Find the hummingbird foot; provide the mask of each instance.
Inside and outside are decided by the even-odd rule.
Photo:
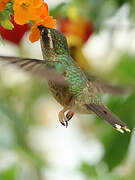
[[[74,112],[70,111],[69,111],[66,115],[66,117],[68,121],[71,120],[72,116],[73,118]]]
[[[69,111],[67,114],[69,113],[69,116],[67,117],[66,115],[66,118],[64,113],[70,108],[68,107],[66,108],[65,108],[61,111],[60,111],[58,115],[60,123],[64,126],[66,126],[67,129],[68,125],[68,121],[72,118],[70,113],[69,112],[71,111]],[[73,115],[72,114],[72,116],[73,116]]]

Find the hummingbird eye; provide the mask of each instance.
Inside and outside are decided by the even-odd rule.
[[[44,26],[40,25],[39,24],[38,28],[41,32],[44,28]]]

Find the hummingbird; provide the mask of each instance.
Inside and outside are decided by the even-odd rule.
[[[94,78],[89,74],[88,74],[81,69],[72,58],[70,55],[68,46],[67,41],[65,37],[62,33],[55,29],[48,28],[41,25],[38,27],[40,31],[40,42],[43,56],[43,60],[27,58],[14,57],[4,56],[0,56],[0,60],[17,66],[25,71],[27,71],[42,78],[46,78],[48,80],[48,84],[51,92],[53,96],[64,108],[59,112],[58,116],[59,120],[62,125],[67,127],[69,120],[73,117],[74,113],[91,114],[95,114],[101,118],[109,123],[114,128],[122,133],[125,131],[130,132],[130,130],[125,123],[120,120],[114,113],[109,110],[101,100],[97,94],[106,92],[113,93],[122,93],[123,89],[120,87],[114,86],[104,83],[104,82]]]

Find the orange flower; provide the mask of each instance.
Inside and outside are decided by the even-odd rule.
[[[43,17],[48,16],[49,16],[48,5],[44,2],[39,6],[41,7],[36,8],[36,11],[38,15],[38,18],[42,17],[40,16],[45,16]]]
[[[0,0],[0,11],[2,11],[8,2],[10,0]]]
[[[34,24],[35,23],[31,30],[31,33],[29,38],[31,42],[35,42],[35,41],[39,40],[40,36],[40,32],[38,28],[39,25],[42,25],[49,28],[54,28],[56,24],[56,20],[54,20],[50,15],[49,17],[48,5],[43,1],[45,0],[14,0],[14,6],[13,4],[14,14],[14,19],[17,24],[22,25],[26,23],[31,20]]]
[[[47,16],[49,14],[48,11],[48,7],[46,3],[41,0],[15,0],[13,7],[14,11],[14,19],[16,23],[22,25],[26,23],[30,20],[35,20],[39,19],[40,15],[43,13]]]
[[[54,28],[56,24],[56,20],[51,17],[52,16],[49,16],[45,17],[41,19],[32,27],[31,32],[29,39],[32,43],[39,40],[40,38],[40,30],[38,28],[39,25],[43,25],[44,27],[53,28]]]

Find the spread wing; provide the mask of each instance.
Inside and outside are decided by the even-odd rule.
[[[27,58],[16,57],[4,56],[0,56],[0,61],[8,64],[12,64],[23,70],[28,72],[32,74],[40,77],[41,78],[52,81],[59,85],[66,86],[66,87],[69,86],[69,82],[63,76],[57,72],[53,66],[48,65],[42,60]]]
[[[99,93],[107,93],[119,95],[124,94],[128,92],[128,88],[127,88],[123,86],[112,85],[102,80],[95,78],[97,77],[92,76],[88,73],[85,73],[86,76],[89,81],[93,87],[96,92]]]
[[[101,118],[106,121],[111,125],[117,130],[121,132],[122,133],[124,132],[123,129],[128,132],[130,132],[130,128],[129,130],[125,123],[121,121],[118,117],[109,110],[106,106],[98,104],[86,104],[85,106],[90,110],[94,112],[96,114]]]

